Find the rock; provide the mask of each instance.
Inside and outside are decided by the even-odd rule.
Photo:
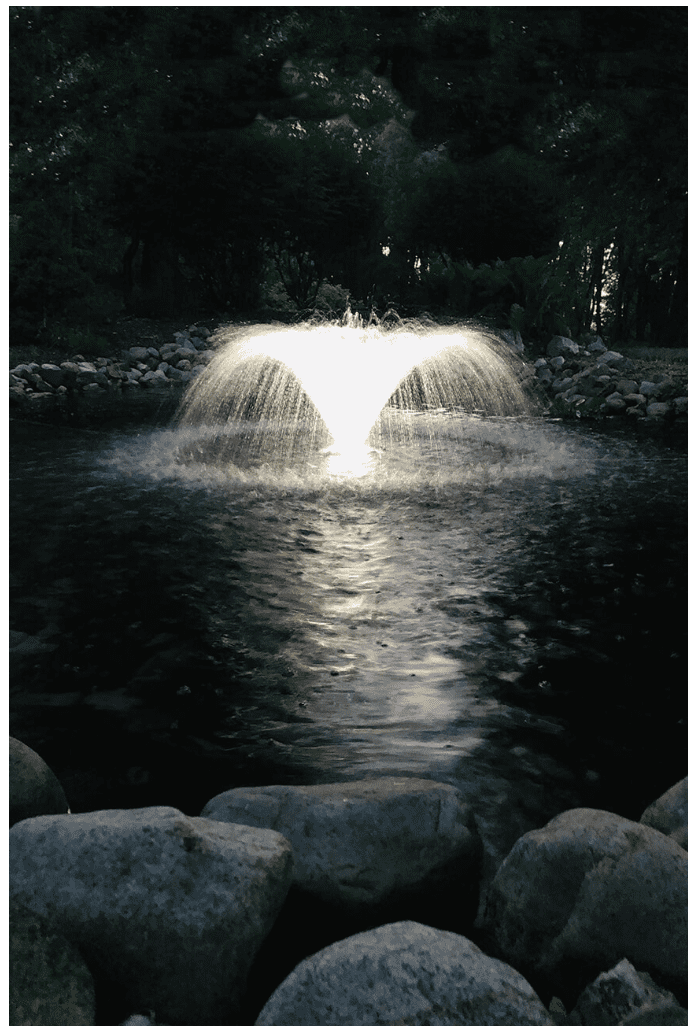
[[[139,385],[151,388],[167,387],[170,385],[165,375],[164,371],[156,370],[151,370],[144,373],[139,380]]]
[[[181,360],[193,360],[197,355],[197,349],[186,346],[184,347],[179,347],[175,353],[168,359],[170,363],[176,365]]]
[[[566,363],[566,359],[561,355],[558,355],[550,358],[548,363],[550,368],[554,371],[558,371],[564,367]]]
[[[310,786],[275,786],[232,789],[212,799],[200,814],[207,818],[269,828],[285,835],[294,850],[294,884],[319,899],[348,909],[386,903],[398,895],[446,882],[454,890],[475,873],[480,852],[479,838],[468,826],[472,818],[455,787],[422,779],[390,777],[353,782]]]
[[[605,353],[607,349],[599,336],[595,336],[587,343],[586,348],[590,354],[600,354]]]
[[[618,352],[608,350],[597,358],[597,366],[612,368],[622,371],[632,368],[632,362],[622,354]]]
[[[647,417],[660,419],[664,418],[671,412],[672,407],[669,403],[656,401],[657,402],[648,403],[646,410]]]
[[[626,402],[620,393],[616,392],[606,397],[602,410],[607,413],[614,414],[625,411],[626,406]]]
[[[503,331],[501,334],[502,339],[518,354],[522,354],[525,349],[521,334],[520,332],[509,329]],[[202,334],[206,340],[210,333],[206,330]]]
[[[149,355],[148,348],[136,346],[132,346],[127,352],[132,361],[145,361]]]
[[[619,1025],[634,1026],[658,1026],[671,1025],[688,1026],[688,1010],[680,1006],[675,1002],[660,1002],[645,1006],[632,1016],[622,1021]]]
[[[647,381],[642,381],[639,388],[639,393],[647,397],[655,396],[659,391],[659,385],[653,382]]]
[[[599,975],[582,993],[568,1019],[569,1025],[598,1026],[627,1025],[627,1020],[637,1016],[651,1008],[668,1006],[673,1008],[678,1004],[672,993],[658,987],[647,973],[638,973],[628,959],[622,959],[614,968]]]
[[[66,372],[60,366],[55,364],[45,363],[40,366],[40,374],[43,380],[51,387],[56,388],[66,384]]]
[[[488,892],[484,922],[502,956],[536,980],[542,976],[549,978],[557,994],[574,986],[580,989],[588,979],[625,957],[637,967],[688,987],[688,855],[679,845],[652,828],[603,811],[576,808],[561,814],[541,829],[525,834],[516,844],[498,870]]]
[[[70,816],[45,816],[20,822],[10,830],[10,880],[12,897],[46,918],[79,947],[92,970],[102,970],[118,987],[122,1003],[128,1003],[132,1012],[154,1010],[158,1023],[227,1025],[240,999],[249,967],[284,900],[291,881],[292,855],[287,841],[275,832],[187,817],[174,808],[161,807],[133,810],[110,810]]]
[[[49,653],[56,649],[58,645],[46,643],[37,637],[22,633],[19,639],[16,636],[10,640],[10,656],[11,664],[15,659],[22,658],[30,658]]]
[[[362,1026],[381,1025],[556,1025],[526,980],[503,962],[489,957],[465,937],[410,921],[388,924],[337,942],[300,963],[270,997],[254,1025]]]
[[[49,926],[47,922],[20,904],[11,901],[9,908],[9,1026],[44,1026],[95,1025],[95,991],[92,976],[77,948],[69,941]]]
[[[572,377],[568,376],[558,381],[556,381],[552,384],[555,394],[565,393],[568,388],[572,386],[574,381]]]
[[[688,851],[688,776],[668,790],[659,798],[645,809],[640,818],[640,823],[649,826],[670,837],[682,847]]]
[[[71,361],[64,361],[60,363],[60,367],[65,375],[65,385],[70,386],[74,386],[76,383],[78,375],[80,371],[79,365],[75,362]]]
[[[9,814],[10,826],[24,819],[42,815],[64,814],[69,811],[68,803],[63,789],[58,779],[42,758],[24,743],[10,736],[9,741]]]
[[[563,336],[554,336],[550,341],[547,346],[546,352],[549,357],[578,355],[580,352],[580,346],[572,340]]]
[[[624,397],[638,395],[638,384],[635,380],[621,378],[618,382],[616,387],[619,393]]]
[[[688,396],[675,397],[673,402],[674,408],[677,415],[683,415],[688,413]]]
[[[97,384],[102,374],[95,369],[87,369],[81,368],[76,375],[76,384],[83,387],[84,385]]]

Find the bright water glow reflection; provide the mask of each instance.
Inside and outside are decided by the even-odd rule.
[[[218,433],[206,426],[188,426],[119,440],[101,460],[101,474],[126,483],[132,507],[156,482],[166,491],[180,485],[183,497],[199,497],[194,524],[214,555],[207,605],[227,656],[245,652],[257,669],[250,679],[251,690],[275,689],[287,668],[292,676],[284,705],[293,709],[296,724],[269,722],[261,732],[311,759],[333,776],[402,772],[447,775],[458,755],[472,753],[483,738],[483,726],[499,708],[491,698],[475,694],[475,655],[491,649],[489,596],[498,593],[502,574],[513,565],[526,526],[540,525],[543,513],[570,504],[569,486],[591,476],[599,481],[619,467],[599,446],[559,425],[532,418],[485,417],[444,411],[410,412],[388,407],[379,422],[380,447],[310,448],[285,457],[277,425],[251,427],[266,437],[259,458],[241,447],[243,423],[230,421]],[[220,738],[232,746],[233,734]]]
[[[180,424],[222,427],[242,422],[247,426],[246,447],[260,459],[265,442],[273,452],[278,444],[285,457],[301,456],[305,450],[332,443],[333,451],[348,455],[339,465],[354,464],[354,470],[360,467],[359,461],[350,457],[353,448],[379,445],[381,416],[388,403],[401,410],[444,408],[497,415],[526,414],[529,405],[515,375],[514,356],[506,353],[503,344],[467,327],[405,326],[384,329],[377,325],[365,325],[351,315],[346,325],[301,325],[297,327],[255,326],[249,329],[220,331],[216,340],[222,345],[206,371],[190,386],[181,411]]]
[[[207,610],[229,664],[248,654],[250,691],[281,689],[286,668],[295,684],[283,690],[296,720],[263,728],[285,747],[317,751],[319,766],[341,777],[383,771],[446,775],[458,754],[473,751],[483,738],[483,724],[500,706],[475,688],[482,653],[495,647],[489,624],[495,616],[490,602],[532,527],[555,507],[569,505],[567,485],[605,469],[605,450],[557,426],[532,417],[511,366],[490,340],[465,329],[383,329],[354,323],[343,326],[262,327],[230,334],[206,372],[190,388],[178,427],[112,449],[111,471],[140,480],[144,490],[155,480],[197,491],[211,511],[202,531],[211,536],[217,569],[205,582],[213,584]],[[507,665],[498,674],[511,677],[515,669]]]
[[[327,458],[326,469],[326,475],[336,478],[359,478],[374,473],[379,457],[380,452],[365,445],[347,440],[340,440],[323,451]]]

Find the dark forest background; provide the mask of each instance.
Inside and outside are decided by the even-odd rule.
[[[13,343],[48,339],[71,325],[98,327],[126,315],[181,319],[215,311],[229,317],[298,317],[314,309],[338,313],[350,298],[353,307],[483,320],[538,341],[553,333],[601,332],[608,340],[688,346],[688,14],[680,7],[43,7],[10,7],[10,294]]]

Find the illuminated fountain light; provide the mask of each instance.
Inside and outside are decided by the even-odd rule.
[[[191,385],[179,414],[181,426],[209,426],[215,433],[214,454],[221,446],[231,458],[243,453],[243,461],[288,462],[313,452],[327,454],[327,471],[334,476],[362,476],[375,468],[377,449],[390,445],[389,422],[379,416],[388,405],[400,411],[447,409],[498,415],[527,412],[528,402],[506,354],[485,334],[469,328],[423,326],[406,323],[390,329],[380,325],[363,325],[358,316],[349,315],[343,324],[300,325],[296,327],[261,326],[223,331],[216,338],[223,344],[205,372]],[[415,419],[395,420],[394,436],[410,441],[419,427]]]

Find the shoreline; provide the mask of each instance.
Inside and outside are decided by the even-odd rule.
[[[46,423],[96,428],[172,421],[188,386],[202,373],[215,355],[212,333],[207,327],[192,325],[186,329],[170,333],[165,329],[152,336],[140,333],[140,341],[106,357],[78,353],[63,361],[21,362],[9,370],[9,416]],[[517,378],[532,398],[534,415],[601,424],[632,423],[644,428],[688,426],[688,365],[678,361],[635,360],[607,348],[598,336],[579,343],[564,337],[552,337],[545,356],[529,360],[519,334],[503,333],[503,342]]]

